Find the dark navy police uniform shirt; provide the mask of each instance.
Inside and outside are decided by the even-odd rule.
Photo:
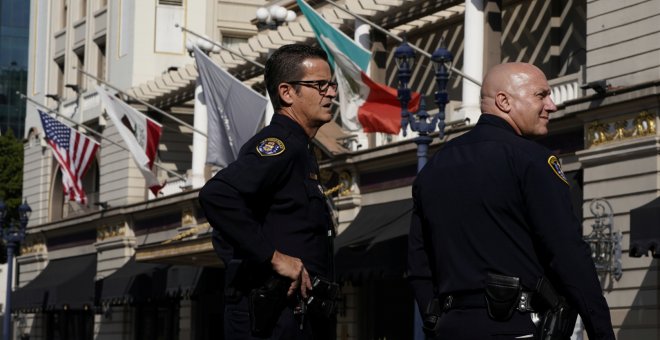
[[[533,290],[539,278],[544,275],[551,277],[554,285],[580,313],[591,338],[614,338],[608,309],[597,278],[588,245],[582,239],[580,224],[573,211],[569,193],[569,186],[556,158],[544,147],[518,135],[506,121],[493,115],[483,114],[475,127],[464,135],[447,143],[422,170],[413,184],[414,209],[409,240],[409,275],[416,298],[423,310],[432,295],[431,269],[437,276],[436,293],[440,295],[484,289],[486,274],[490,272],[519,277],[526,290]]]
[[[201,190],[199,196],[201,205],[210,224],[222,238],[233,247],[233,258],[268,265],[274,250],[300,259],[311,276],[320,275],[330,279],[329,239],[328,234],[332,223],[319,179],[319,170],[312,148],[312,142],[300,125],[284,115],[275,114],[270,125],[264,128],[244,145],[236,161],[218,172]]]

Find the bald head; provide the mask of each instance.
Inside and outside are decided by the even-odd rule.
[[[546,78],[542,71],[532,64],[515,62],[517,63],[506,63],[497,65],[490,69],[485,76],[481,90],[482,106],[484,99],[491,98],[495,98],[498,91],[516,92],[534,77]],[[481,110],[487,112],[489,110]]]
[[[550,113],[556,111],[556,107],[550,97],[550,89],[545,76],[541,70],[532,64],[524,63],[503,63],[495,66],[489,70],[484,79],[481,91],[481,109],[483,113],[496,115],[507,121],[519,135],[547,135],[547,124]]]

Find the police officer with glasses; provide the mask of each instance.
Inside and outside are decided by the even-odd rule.
[[[243,146],[236,161],[218,172],[200,191],[199,201],[214,232],[214,244],[228,243],[232,250],[226,272],[225,309],[225,339],[334,339],[335,330],[334,299],[337,293],[337,285],[333,283],[332,255],[333,222],[319,178],[319,168],[313,152],[312,139],[320,127],[332,119],[331,102],[337,94],[337,83],[332,81],[332,74],[326,53],[321,49],[299,44],[281,46],[267,61],[265,71],[265,83],[276,113],[271,123],[260,131]]]

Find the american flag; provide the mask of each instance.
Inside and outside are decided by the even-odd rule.
[[[82,184],[82,178],[93,161],[95,154],[99,147],[99,143],[81,133],[72,129],[60,122],[52,118],[47,114],[39,110],[41,120],[47,142],[50,146],[56,159],[60,166],[62,175],[64,191],[71,201],[75,201],[82,204],[87,204],[87,199]]]

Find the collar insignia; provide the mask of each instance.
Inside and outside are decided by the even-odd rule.
[[[257,145],[256,149],[261,156],[275,156],[280,154],[285,151],[285,145],[280,139],[271,137],[263,140]]]
[[[560,164],[557,158],[553,155],[548,158],[548,163],[553,171],[562,181],[568,185],[569,185],[568,181],[564,173],[561,168]]]
[[[315,173],[310,173],[309,176],[310,179],[314,180],[318,180],[318,175]]]

